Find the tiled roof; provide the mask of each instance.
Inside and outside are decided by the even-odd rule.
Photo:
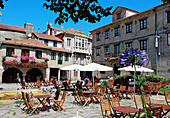
[[[59,30],[65,32],[66,32],[66,30],[53,27],[50,27],[55,30]]]
[[[44,48],[57,51],[68,52],[70,53],[71,52],[62,48],[52,47],[46,45],[36,39],[29,39],[27,40],[14,40],[16,41],[12,40],[2,40],[1,39],[2,43],[11,44],[24,46],[35,47],[40,48]]]
[[[67,29],[67,31],[71,31],[82,32],[81,30],[73,29],[74,28],[71,28]]]
[[[125,9],[132,12],[139,13],[139,12],[125,7],[118,6],[112,13],[112,14],[119,8]]]
[[[20,45],[34,47],[47,48],[51,48],[46,45],[42,43],[36,39],[29,39],[27,40],[2,40],[2,43],[7,43],[11,44]]]
[[[48,39],[52,40],[61,41],[63,40],[59,38],[54,36],[41,33],[35,32],[33,32],[38,38]]]
[[[72,28],[70,28],[66,30],[53,27],[51,27],[52,29],[62,31],[68,33],[74,34],[76,32],[85,33],[83,31]]]
[[[52,47],[50,48],[53,50],[62,51],[63,52],[67,52],[71,53],[71,52],[62,48]]]
[[[0,29],[8,30],[13,31],[24,32],[25,33],[26,32],[24,28],[25,27],[14,26],[8,25],[0,24]]]

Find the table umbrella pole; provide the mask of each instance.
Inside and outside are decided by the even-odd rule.
[[[136,76],[135,75],[135,71],[134,74],[134,97],[135,95],[135,80]]]
[[[93,91],[94,89],[94,70],[92,75],[93,77]]]

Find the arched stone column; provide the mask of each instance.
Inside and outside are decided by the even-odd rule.
[[[2,74],[4,70],[3,69],[2,70],[0,66],[0,83],[2,83]]]
[[[48,81],[50,76],[50,68],[46,68],[45,72],[44,73],[44,79]]]
[[[58,70],[58,81],[60,81],[60,70]]]
[[[23,78],[23,82],[25,82],[25,79],[26,73],[24,73],[22,74]]]

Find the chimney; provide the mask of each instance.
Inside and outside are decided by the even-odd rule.
[[[28,39],[28,35],[32,34],[33,30],[33,24],[29,23],[25,23],[24,26],[24,28],[26,32],[26,36]]]

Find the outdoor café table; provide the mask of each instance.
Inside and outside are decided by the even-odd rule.
[[[22,97],[22,95],[18,94],[20,95],[6,95],[5,99],[18,99]]]
[[[162,106],[163,110],[164,110],[162,115],[160,116],[162,117],[166,115],[170,110],[170,105],[160,104],[151,104],[151,107],[158,107]]]
[[[92,100],[95,104],[95,99],[94,101],[92,93],[93,94],[95,94],[95,91],[83,91],[83,94],[88,94],[91,99],[90,98],[89,104]]]
[[[139,110],[137,108],[125,106],[116,106],[118,107],[113,107],[113,108],[116,118],[123,116],[123,117],[128,116],[131,118],[134,118],[136,114]],[[120,116],[117,116],[116,110],[117,112],[121,112]],[[134,115],[131,114],[134,113]]]
[[[44,103],[43,101],[46,99],[51,97],[51,95],[37,95],[33,97],[36,98],[37,98],[43,106],[41,108],[39,111],[40,112],[44,106],[49,112],[50,112],[48,108],[46,107],[45,103],[47,103],[47,101]],[[42,100],[41,101],[41,99],[42,99]]]

